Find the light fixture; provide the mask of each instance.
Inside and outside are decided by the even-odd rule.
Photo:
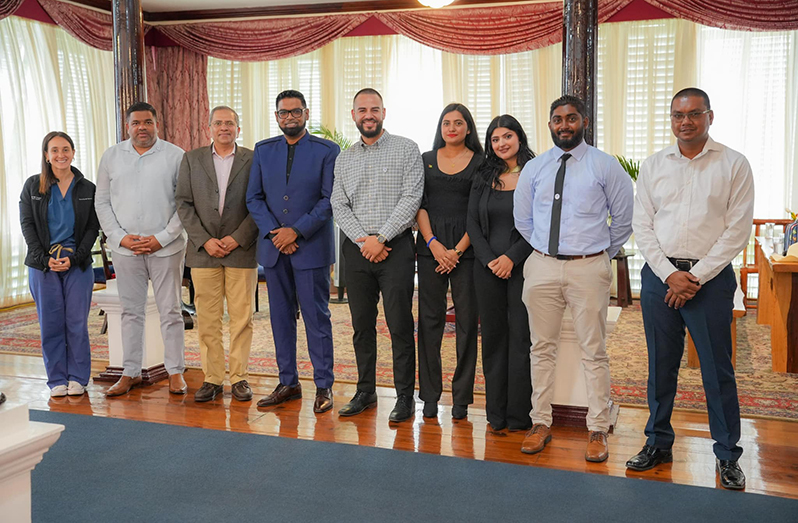
[[[453,2],[453,0],[419,0],[419,3],[427,7],[434,8],[439,8],[447,6]]]

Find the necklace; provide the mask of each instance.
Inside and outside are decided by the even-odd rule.
[[[467,148],[463,148],[465,149],[455,156],[451,158],[447,157],[443,155],[446,160],[448,161],[450,170],[454,169],[457,165],[457,161],[471,150]]]
[[[509,170],[504,171],[503,175],[504,174],[509,174],[520,173],[521,169],[522,168],[518,165],[515,166],[515,167]]]

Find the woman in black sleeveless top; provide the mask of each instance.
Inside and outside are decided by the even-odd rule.
[[[527,430],[531,425],[530,334],[526,307],[522,301],[523,279],[523,264],[533,249],[514,227],[513,210],[514,192],[521,169],[535,155],[528,146],[526,136],[519,122],[509,114],[494,118],[487,129],[485,145],[486,157],[475,180],[469,204],[467,229],[476,258],[474,266],[474,281],[481,325],[483,370],[485,378],[487,418],[493,430]]]
[[[473,389],[477,355],[477,310],[472,278],[474,258],[466,228],[468,203],[473,179],[482,159],[482,148],[469,110],[461,104],[453,103],[445,107],[440,117],[432,151],[422,154],[425,170],[425,188],[420,210],[416,216],[420,231],[417,236],[419,305],[418,348],[420,398],[425,402],[423,412],[425,417],[437,416],[437,404],[442,394],[441,345],[447,310],[447,293],[450,283],[455,310],[456,350],[456,370],[452,378],[453,418],[460,419],[467,417],[467,406],[473,402]]]

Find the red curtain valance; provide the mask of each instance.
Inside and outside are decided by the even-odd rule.
[[[692,21],[703,25],[727,29],[764,31],[789,30],[798,30],[798,0],[692,0],[645,0],[650,4],[676,17]]]
[[[0,0],[0,20],[9,16],[13,14],[22,4],[25,0]]]
[[[158,26],[158,30],[182,46],[196,52],[227,60],[260,61],[276,60],[307,53],[315,50],[345,35],[366,20],[371,15],[364,13],[347,15],[300,17],[240,21],[193,23]]]
[[[456,8],[367,13],[220,22],[183,23],[158,25],[157,29],[186,49],[205,55],[234,60],[259,61],[282,59],[313,51],[346,34],[372,16],[396,32],[430,47],[458,54],[505,54],[536,49],[561,41],[563,2],[559,0],[543,3],[475,8]],[[798,0],[644,0],[650,4],[674,16],[709,26],[731,29],[758,30],[798,30]],[[105,50],[112,49],[113,24],[111,15],[54,0],[37,0],[57,24],[88,45]],[[599,0],[599,22],[604,22],[633,0]],[[0,0],[0,14],[17,9],[22,0]],[[145,25],[145,31],[153,26]]]

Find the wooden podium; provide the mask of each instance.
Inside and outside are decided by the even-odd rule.
[[[759,289],[757,316],[757,323],[771,325],[772,368],[774,372],[798,373],[798,263],[773,262],[769,257],[774,253],[772,240],[757,236],[756,242],[759,253],[758,259]]]

